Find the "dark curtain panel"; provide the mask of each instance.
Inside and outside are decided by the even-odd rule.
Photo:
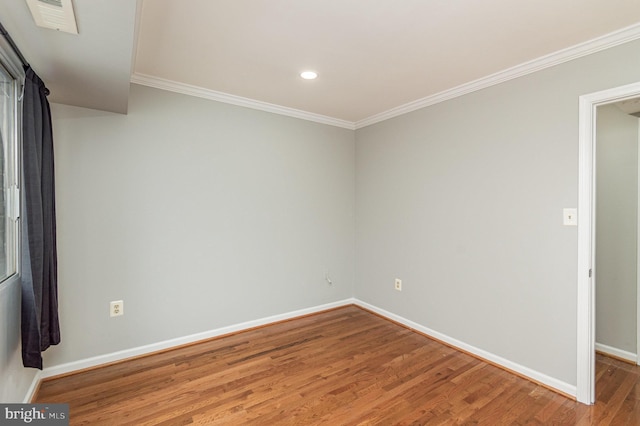
[[[57,290],[57,265],[53,142],[50,110],[47,98],[49,92],[42,81],[31,68],[27,66],[24,86],[22,144],[22,205],[21,218],[22,222],[21,273],[22,297],[22,354],[24,366],[42,369],[42,351],[60,342]]]

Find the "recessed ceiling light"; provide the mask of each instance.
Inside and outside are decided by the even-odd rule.
[[[305,71],[300,74],[300,76],[304,79],[311,80],[317,78],[318,74],[316,72],[312,71]]]

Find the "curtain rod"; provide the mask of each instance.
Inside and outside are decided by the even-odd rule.
[[[4,37],[18,57],[22,63],[24,67],[28,67],[30,65],[29,64],[25,58],[22,53],[13,40],[2,24],[1,22],[0,24],[0,34]]]

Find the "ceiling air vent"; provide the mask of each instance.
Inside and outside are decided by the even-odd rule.
[[[72,0],[26,0],[32,15],[36,24],[41,27],[65,32],[74,34],[78,34],[77,26],[72,4]]]

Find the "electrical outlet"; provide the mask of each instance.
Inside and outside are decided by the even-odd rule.
[[[402,291],[402,280],[397,278],[395,280],[394,286],[395,290],[400,291]]]
[[[114,301],[110,302],[110,315],[111,317],[120,316],[124,314],[124,308],[122,299],[117,301]]]

